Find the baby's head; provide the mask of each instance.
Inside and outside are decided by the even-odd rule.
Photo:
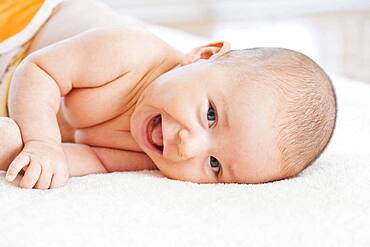
[[[323,152],[331,137],[335,126],[336,116],[336,101],[334,89],[329,78],[317,64],[305,55],[294,51],[280,48],[258,48],[230,51],[224,43],[214,43],[194,50],[182,59],[182,65],[160,76],[147,88],[138,102],[131,119],[131,127],[132,135],[165,176],[175,179],[204,183],[224,182],[245,183],[259,183],[272,181],[294,176],[308,166]],[[143,135],[148,126],[148,138]]]

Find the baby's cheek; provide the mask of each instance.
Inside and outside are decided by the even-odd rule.
[[[162,175],[170,179],[178,180],[178,176],[176,175],[176,171],[175,173],[172,169],[166,169],[162,167],[164,166],[157,166]]]
[[[171,179],[180,180],[181,174],[181,168],[178,166],[177,165],[168,163],[162,160],[161,160],[154,161],[155,164],[160,171],[162,175],[166,177]]]

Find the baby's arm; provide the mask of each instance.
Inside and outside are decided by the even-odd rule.
[[[66,95],[74,88],[91,88],[101,86],[122,77],[122,83],[137,82],[143,75],[144,71],[138,66],[158,58],[158,53],[162,52],[158,39],[153,39],[152,35],[137,31],[118,28],[100,29],[89,31],[46,47],[35,52],[25,59],[15,73],[9,95],[9,116],[16,121],[21,130],[24,146],[22,151],[9,166],[8,175],[14,178],[22,168],[29,165],[24,177],[31,176],[40,170],[41,187],[53,188],[65,184],[68,177],[67,162],[61,146],[61,136],[56,117],[59,108],[61,97]]]
[[[77,176],[81,176],[90,174],[111,172],[116,171],[128,171],[148,169],[156,169],[156,167],[151,159],[143,153],[104,148],[96,147],[91,147],[85,144],[67,143],[62,143],[62,148],[67,160],[67,163],[70,177]],[[17,156],[22,149],[23,145],[20,130],[17,124],[11,118],[0,117],[0,140],[7,140],[0,143],[0,170],[7,170],[12,159]],[[24,178],[21,179],[18,185],[24,188],[31,188],[35,186],[35,180],[29,177]],[[39,174],[33,174],[37,176]]]
[[[82,144],[68,143],[62,143],[62,147],[68,161],[70,176],[78,176],[96,173],[103,173],[107,171],[97,154],[90,146]],[[0,144],[0,170],[7,170],[11,161],[19,154],[23,147],[22,139],[19,127],[12,119],[4,117],[0,117],[0,138],[2,141]],[[32,188],[34,185],[34,179],[22,179],[19,185],[25,188]]]

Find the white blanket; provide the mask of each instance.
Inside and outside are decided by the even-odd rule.
[[[48,191],[19,189],[5,181],[5,172],[0,172],[0,246],[131,246],[301,246],[370,246],[370,85],[338,77],[332,77],[337,91],[339,110],[337,126],[332,142],[324,154],[309,168],[295,178],[259,185],[242,185],[232,184],[202,185],[170,180],[161,176],[159,172],[134,172],[93,175],[70,179],[66,187]]]

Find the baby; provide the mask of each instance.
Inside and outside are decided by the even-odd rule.
[[[51,6],[51,1],[46,1],[36,15],[48,4],[52,11],[50,16],[30,40],[24,43],[17,54],[19,63],[13,61],[14,73],[9,80],[9,91],[2,97],[7,97],[6,111],[0,119],[0,170],[7,170],[6,179],[11,182],[23,169],[24,173],[19,182],[19,187],[45,189],[63,186],[70,177],[98,173],[152,169],[159,169],[167,178],[202,183],[262,183],[295,176],[314,161],[324,150],[332,136],[336,119],[336,97],[330,79],[318,65],[305,55],[291,50],[279,48],[257,48],[241,50],[231,50],[227,42],[216,42],[197,47],[185,55],[145,29],[144,25],[115,14],[111,9],[99,2],[84,0],[66,0]],[[0,61],[4,64],[5,56],[1,56]],[[5,75],[1,84],[6,84]],[[4,73],[11,71],[9,67]]]

